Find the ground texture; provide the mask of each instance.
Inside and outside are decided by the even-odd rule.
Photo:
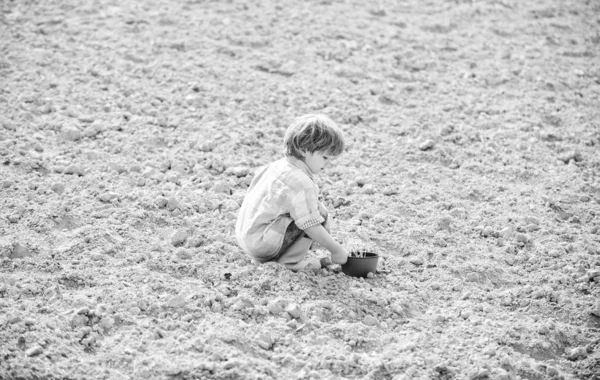
[[[439,0],[218,1],[0,0],[0,379],[512,379],[599,379],[600,367],[600,4],[596,1]],[[282,134],[293,117],[312,112],[328,114],[343,127],[350,147],[318,181],[330,212],[336,237],[341,241],[358,240],[381,255],[378,272],[370,279],[349,278],[332,266],[315,273],[293,273],[275,264],[256,266],[239,250],[232,234],[237,210],[256,168],[282,156]]]

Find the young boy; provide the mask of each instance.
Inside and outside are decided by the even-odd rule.
[[[316,241],[330,251],[332,263],[343,264],[347,261],[348,253],[340,244],[333,239],[326,228],[327,212],[325,208],[318,200],[319,189],[314,180],[314,176],[320,173],[333,157],[340,155],[344,149],[344,140],[340,128],[327,116],[310,114],[300,117],[289,126],[284,136],[285,157],[274,162],[258,170],[248,190],[240,209],[236,225],[236,238],[241,248],[254,259],[259,262],[276,261],[295,271],[321,268],[319,261],[305,259],[312,242]]]

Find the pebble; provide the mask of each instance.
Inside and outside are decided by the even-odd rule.
[[[494,230],[493,228],[489,226],[485,226],[481,232],[481,235],[485,237],[490,237],[494,236]]]
[[[161,197],[157,197],[154,201],[154,204],[159,208],[164,208],[167,206],[168,202],[167,198],[160,196]]]
[[[388,187],[383,190],[383,194],[387,196],[395,195],[399,193],[398,189],[395,187]]]
[[[572,349],[568,351],[567,356],[568,360],[575,361],[581,359],[585,359],[588,355],[588,353],[585,347],[580,346]]]
[[[100,201],[108,203],[109,202],[111,202],[117,199],[119,196],[117,193],[113,192],[105,192],[107,193],[100,194],[98,197]]]
[[[169,197],[166,204],[166,208],[170,211],[175,211],[173,210],[180,209],[180,210],[184,209],[184,208],[180,202],[174,197]]]
[[[64,126],[62,130],[61,134],[63,138],[64,139],[68,141],[77,141],[81,139],[82,135],[81,131],[75,127],[71,126]]]
[[[450,230],[450,227],[452,220],[450,217],[443,217],[439,219],[437,223],[439,229],[442,230]]]
[[[63,172],[63,174],[68,174],[82,176],[84,175],[84,171],[82,167],[78,165],[72,164],[73,165],[69,165]]]
[[[355,179],[356,184],[360,187],[362,187],[367,184],[367,179],[363,177],[359,177]]]
[[[64,184],[60,183],[55,183],[51,186],[51,190],[55,193],[59,195],[63,194],[65,190],[65,188]]]
[[[237,166],[235,167],[231,167],[226,170],[226,172],[234,175],[237,177],[243,177],[247,176],[250,172],[250,168],[241,166]]]
[[[277,299],[278,300],[271,300],[267,305],[267,309],[270,313],[274,315],[278,315],[285,311],[284,304],[285,303],[281,300]]]
[[[176,250],[175,255],[180,259],[184,260],[188,260],[192,258],[193,257],[192,253],[188,250],[184,248],[180,248]]]
[[[591,269],[587,271],[587,275],[590,280],[595,279],[595,278],[600,276],[600,269]]]
[[[98,251],[95,251],[90,254],[90,258],[94,261],[102,261],[105,259],[105,255],[102,253]]]
[[[183,245],[188,238],[189,236],[187,232],[188,231],[182,230],[181,229],[176,231],[171,235],[171,242],[173,246],[177,247]]]
[[[577,161],[577,162],[582,161],[582,154],[576,151],[569,151],[564,153],[563,153],[558,156],[558,159],[564,163],[567,164],[572,160]]]
[[[448,244],[445,239],[441,238],[437,238],[434,242],[434,244],[440,247],[447,247],[448,245]]]
[[[210,152],[215,148],[215,144],[214,143],[209,141],[210,142],[204,142],[198,146],[199,150],[203,152]]]
[[[424,151],[432,149],[435,145],[435,142],[433,141],[434,140],[428,139],[424,141],[418,146],[419,150]]]
[[[264,334],[260,334],[257,338],[257,344],[262,348],[266,350],[270,350],[274,343],[273,339],[270,334],[266,333],[262,333]]]
[[[530,241],[530,240],[527,236],[527,235],[520,233],[519,232],[516,236],[517,243],[518,242],[526,243]]]
[[[420,266],[424,264],[424,262],[423,258],[419,257],[414,257],[416,258],[412,258],[409,260],[413,265]]]
[[[186,300],[184,295],[176,295],[169,298],[166,303],[166,306],[172,308],[184,308],[186,305]]]
[[[371,184],[367,184],[362,187],[363,190],[362,190],[364,194],[371,195],[375,193],[375,187]]]
[[[368,326],[374,326],[379,325],[379,321],[374,317],[370,315],[368,315],[363,319],[363,323]]]
[[[26,355],[29,356],[35,356],[40,354],[43,353],[43,349],[40,345],[37,345],[33,346],[26,351]]]
[[[230,183],[224,180],[220,180],[222,181],[216,181],[210,189],[212,192],[217,193],[221,193],[229,195],[232,193]]]
[[[302,313],[300,308],[298,304],[294,303],[290,303],[285,309],[285,311],[293,317],[293,318],[298,319],[302,316]]]
[[[10,256],[10,258],[22,258],[27,257],[32,255],[32,252],[25,246],[24,246],[17,242],[13,245],[12,250]]]

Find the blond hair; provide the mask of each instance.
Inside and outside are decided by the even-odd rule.
[[[302,152],[306,152],[313,153],[318,151],[327,153],[333,156],[338,156],[344,151],[345,145],[342,131],[333,120],[324,115],[314,114],[309,114],[296,118],[287,129],[284,137],[285,155],[302,159]]]

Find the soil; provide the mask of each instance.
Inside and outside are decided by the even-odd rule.
[[[439,0],[366,2],[353,0],[281,1],[1,0],[0,11],[0,379],[482,379],[599,379],[600,365],[600,4],[596,1]],[[320,271],[295,273],[275,264],[254,265],[238,248],[233,233],[236,213],[255,169],[282,156],[282,132],[295,117],[307,113],[326,113],[342,126],[350,147],[318,180],[337,240],[368,245],[381,256],[377,272],[364,280],[347,276],[326,262],[327,252],[317,247],[312,254],[325,259]]]

